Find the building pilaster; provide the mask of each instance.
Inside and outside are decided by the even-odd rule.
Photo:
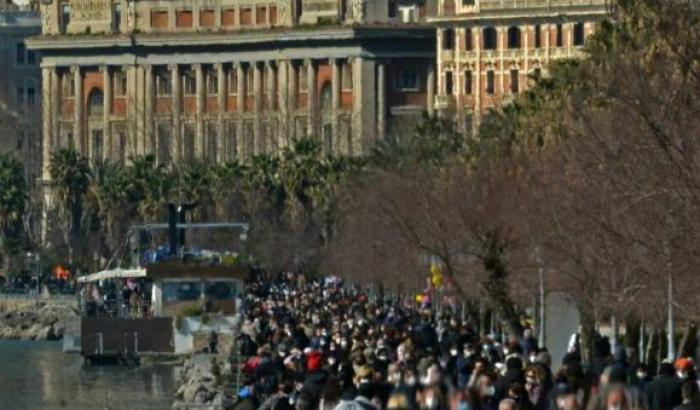
[[[290,60],[288,64],[289,73],[288,92],[288,109],[289,113],[288,122],[288,129],[289,133],[288,138],[290,146],[293,140],[297,137],[296,113],[298,102],[298,75],[297,71],[299,67],[297,65],[294,61]]]
[[[51,100],[52,81],[55,81],[55,77],[52,72],[56,69],[52,67],[43,67],[42,70],[42,130],[42,171],[41,176],[43,180],[50,180],[50,159],[54,138],[51,137],[55,133],[53,126]]]
[[[247,154],[246,145],[247,136],[244,136],[244,118],[246,95],[246,80],[244,66],[240,62],[236,64],[237,80],[237,112],[238,116],[237,129],[237,141],[238,159],[241,160],[245,159]]]
[[[386,135],[386,118],[387,114],[386,99],[386,85],[385,81],[386,75],[386,68],[384,62],[377,63],[377,119],[376,117],[377,125],[377,139],[384,139]]]
[[[218,129],[217,136],[217,152],[212,154],[214,159],[219,161],[228,160],[226,153],[224,141],[226,129],[224,121],[224,114],[226,111],[226,102],[227,94],[225,70],[223,64],[219,63],[214,65],[217,73],[217,98],[218,118],[217,125]]]
[[[180,115],[182,108],[182,103],[181,80],[179,68],[178,64],[173,64],[168,67],[170,71],[172,84],[171,90],[172,108],[172,121],[173,125],[172,136],[172,148],[171,156],[173,163],[179,162],[182,152]]]
[[[268,128],[269,135],[265,135],[266,140],[264,145],[267,146],[267,151],[273,154],[277,154],[277,141],[276,134],[278,131],[278,127],[273,120],[275,117],[275,91],[276,83],[274,61],[269,61],[265,63],[266,71],[266,103],[268,112],[267,117],[270,124]]]
[[[195,143],[195,158],[203,158],[205,149],[204,132],[204,123],[205,93],[204,74],[202,64],[195,64],[193,66],[195,70],[196,92],[196,120]]]
[[[144,67],[145,98],[144,111],[144,124],[145,154],[152,154],[157,157],[156,148],[158,144],[156,140],[157,137],[154,131],[154,123],[153,119],[155,98],[155,85],[152,66],[149,64]]]
[[[313,60],[307,58],[306,62],[307,74],[307,87],[308,109],[308,120],[307,127],[310,138],[318,138],[318,102],[317,79],[317,71]]]
[[[253,106],[254,126],[253,139],[254,137],[254,153],[257,155],[263,153],[264,142],[262,138],[261,127],[261,117],[263,97],[262,82],[262,70],[260,65],[257,61],[252,64],[253,72],[253,94],[254,102]]]
[[[330,60],[332,72],[331,84],[332,88],[332,116],[331,120],[332,134],[332,142],[334,146],[328,147],[330,152],[335,153],[343,153],[343,149],[339,131],[339,114],[341,94],[341,72],[338,60],[334,58]]]
[[[286,148],[289,137],[289,111],[288,107],[289,101],[289,60],[282,60],[278,62],[278,85],[277,89],[278,93],[279,119],[280,119],[277,140],[278,149],[280,152]]]
[[[428,68],[426,81],[427,107],[427,112],[430,117],[434,116],[435,112],[435,66],[431,64]]]
[[[75,148],[84,155],[90,155],[86,150],[87,148],[83,136],[83,107],[82,74],[79,66],[75,65],[70,67],[74,77],[74,124],[73,139],[75,143]]]
[[[110,120],[112,104],[112,86],[111,75],[109,67],[105,65],[100,67],[103,77],[103,122],[104,154],[107,159],[113,160],[114,144],[112,140]]]

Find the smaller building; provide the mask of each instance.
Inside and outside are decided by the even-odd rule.
[[[466,131],[475,129],[484,113],[493,108],[497,108],[511,100],[515,96],[529,87],[532,76],[545,75],[550,62],[558,59],[579,57],[587,36],[593,33],[595,24],[608,16],[610,0],[439,0],[437,16],[428,19],[437,25],[437,61],[438,65],[437,92],[435,107],[443,116],[454,119]]]
[[[19,160],[23,160],[30,182],[40,176],[41,164],[41,75],[39,65],[39,57],[35,51],[26,49],[25,39],[41,33],[41,20],[38,12],[21,9],[7,0],[1,0],[0,5],[0,152],[14,152]]]

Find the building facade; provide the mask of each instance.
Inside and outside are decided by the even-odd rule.
[[[42,136],[40,119],[41,115],[41,73],[39,65],[39,57],[35,51],[26,49],[25,39],[41,33],[41,20],[38,12],[22,10],[9,1],[0,1],[0,151],[12,153],[25,164],[25,169],[29,181],[36,179],[40,174]]]
[[[434,106],[442,116],[455,119],[465,132],[476,129],[483,114],[492,108],[497,108],[528,87],[531,77],[546,74],[549,63],[553,60],[579,56],[586,39],[594,30],[595,24],[609,15],[609,0],[439,0],[437,15],[428,19],[437,26],[437,94]]]
[[[359,155],[398,124],[405,124],[433,107],[434,91],[435,30],[422,23],[437,8],[428,0],[135,0],[50,0],[42,2],[42,35],[28,42],[31,48],[42,52],[43,146],[43,177],[48,180],[48,161],[53,150],[72,145],[93,160],[125,160],[132,155],[152,153],[164,164],[196,159],[223,160],[248,158],[258,153],[277,153],[295,138],[308,137],[320,139],[328,153]]]

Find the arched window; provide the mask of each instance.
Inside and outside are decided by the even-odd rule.
[[[103,94],[101,90],[97,89],[93,89],[90,93],[88,99],[88,104],[87,110],[89,116],[97,116],[103,114]]]
[[[521,44],[521,32],[519,28],[514,26],[510,26],[508,30],[508,48],[511,49],[515,49],[520,48]]]
[[[487,27],[483,29],[483,48],[487,50],[495,50],[497,47],[497,35],[495,27]]]

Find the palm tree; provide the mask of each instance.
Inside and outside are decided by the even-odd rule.
[[[54,189],[54,194],[59,203],[57,207],[59,219],[63,228],[64,238],[69,251],[69,263],[73,262],[76,246],[81,240],[82,233],[81,231],[84,214],[84,201],[89,187],[91,171],[87,158],[73,149],[60,149],[52,154],[49,167]]]
[[[20,222],[27,207],[28,197],[28,190],[22,164],[12,156],[3,152],[0,156],[0,248],[3,253],[3,260],[5,267],[9,261],[8,254],[8,239],[13,238],[17,239],[20,227]]]

